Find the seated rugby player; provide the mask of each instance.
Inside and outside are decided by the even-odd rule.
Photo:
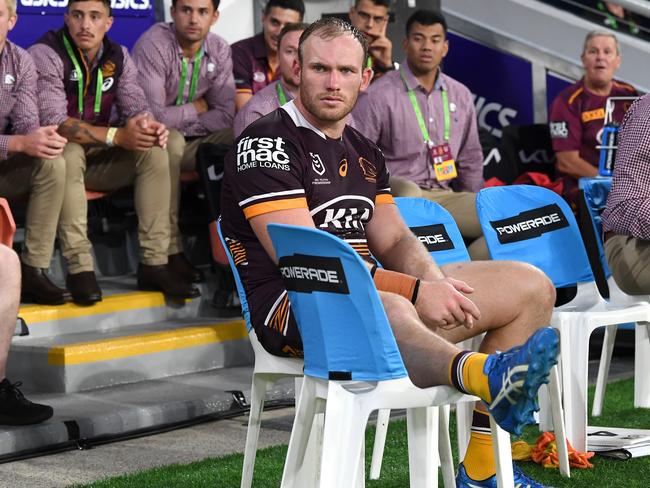
[[[491,414],[505,430],[519,435],[524,424],[532,423],[537,391],[557,358],[558,339],[554,330],[547,328],[555,298],[553,285],[540,270],[522,263],[486,261],[437,266],[424,247],[403,222],[391,197],[385,163],[381,150],[345,122],[359,95],[369,84],[373,72],[365,66],[368,42],[358,31],[339,19],[327,18],[314,23],[301,35],[294,71],[300,85],[297,98],[247,127],[226,159],[222,204],[222,230],[239,272],[250,308],[250,319],[261,344],[273,355],[302,356],[302,343],[276,263],[276,257],[266,228],[269,223],[301,225],[323,229],[350,243],[367,260],[411,380],[418,386],[451,385],[484,400],[475,409],[470,445],[458,476],[458,486],[496,487],[492,440],[486,432]],[[459,351],[455,343],[485,332],[479,352]],[[534,488],[542,487],[515,469],[515,483]],[[370,251],[385,268],[377,270],[370,258]]]

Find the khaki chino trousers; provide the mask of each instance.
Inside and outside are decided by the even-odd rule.
[[[29,193],[29,199],[26,216],[24,249],[21,258],[24,263],[30,266],[40,268],[49,268],[56,234],[57,225],[63,202],[66,179],[66,165],[62,156],[51,160],[34,158],[23,154],[11,155],[7,160],[0,162],[0,196],[7,198],[15,198]]]
[[[66,163],[66,175],[65,190],[59,224],[59,236],[62,253],[66,260],[71,274],[93,270],[91,244],[87,236],[87,204],[85,189],[106,192],[133,185],[136,212],[138,217],[138,230],[141,262],[148,265],[162,265],[167,263],[167,255],[179,252],[170,247],[170,218],[171,186],[170,174],[179,174],[180,169],[171,167],[167,151],[155,146],[147,151],[132,151],[117,147],[88,147],[69,142],[62,153]]]
[[[650,294],[650,241],[640,239],[629,236],[615,235],[605,241],[605,255],[612,274],[619,287],[626,293],[633,295]]]

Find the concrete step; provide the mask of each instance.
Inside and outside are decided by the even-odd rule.
[[[250,399],[252,366],[219,369],[211,371],[144,381],[138,383],[98,389],[86,392],[63,394],[36,394],[27,396],[30,400],[50,405],[54,408],[54,417],[48,421],[38,425],[14,427],[0,426],[0,462],[5,461],[7,457],[55,448],[59,449],[66,445],[72,449],[86,447],[96,441],[106,441],[115,436],[122,436],[148,430],[156,429],[205,416],[218,416],[239,408],[235,402],[231,391],[242,391],[246,399]],[[267,391],[267,400],[293,401],[294,379],[283,379]],[[232,439],[214,438],[214,444],[232,442]],[[236,449],[243,451],[243,444]]]
[[[201,299],[187,300],[180,302],[174,302],[166,301],[162,293],[114,290],[112,294],[105,296],[103,300],[91,306],[81,306],[70,303],[58,306],[36,305],[21,305],[19,315],[27,324],[30,337],[46,337],[61,334],[68,334],[99,331],[128,326],[171,319],[183,319],[197,316]]]
[[[244,322],[240,319],[230,320],[207,318],[188,318],[182,319],[163,320],[126,326],[46,336],[33,335],[13,338],[6,376],[23,381],[25,391],[70,393],[164,377],[219,368],[240,366],[252,364],[253,356]],[[108,315],[107,310],[97,316]],[[150,300],[156,297],[142,297]],[[86,315],[84,321],[91,321]]]

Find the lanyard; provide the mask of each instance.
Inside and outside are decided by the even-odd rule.
[[[200,70],[201,60],[203,56],[203,48],[200,48],[195,55],[192,75],[190,84],[190,88],[187,103],[191,103],[196,92],[197,84]],[[181,78],[180,78],[178,94],[176,100],[176,105],[182,105],[188,67],[188,63],[186,58],[182,56],[182,61]]]
[[[413,107],[418,124],[424,139],[427,144],[431,143],[431,139],[418,102],[414,90],[408,88],[408,86],[403,71],[400,70],[400,74],[407,90],[410,101]],[[446,90],[441,90],[441,93],[443,105],[444,129],[444,138],[445,142],[448,142],[450,138],[450,117],[448,97]]]
[[[73,63],[77,76],[78,84],[78,110],[80,118],[83,118],[84,104],[84,89],[83,72],[69,42],[66,35],[63,36],[64,45],[68,54],[68,55]],[[95,117],[99,114],[101,110],[102,89],[103,83],[103,74],[101,68],[97,68],[97,80],[95,94],[94,111]]]
[[[278,81],[276,85],[276,89],[278,98],[280,105],[283,105],[287,103],[287,100],[286,95],[280,81]]]

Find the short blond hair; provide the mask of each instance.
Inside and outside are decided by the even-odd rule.
[[[16,0],[5,0],[7,8],[8,11],[10,16],[16,15]]]

